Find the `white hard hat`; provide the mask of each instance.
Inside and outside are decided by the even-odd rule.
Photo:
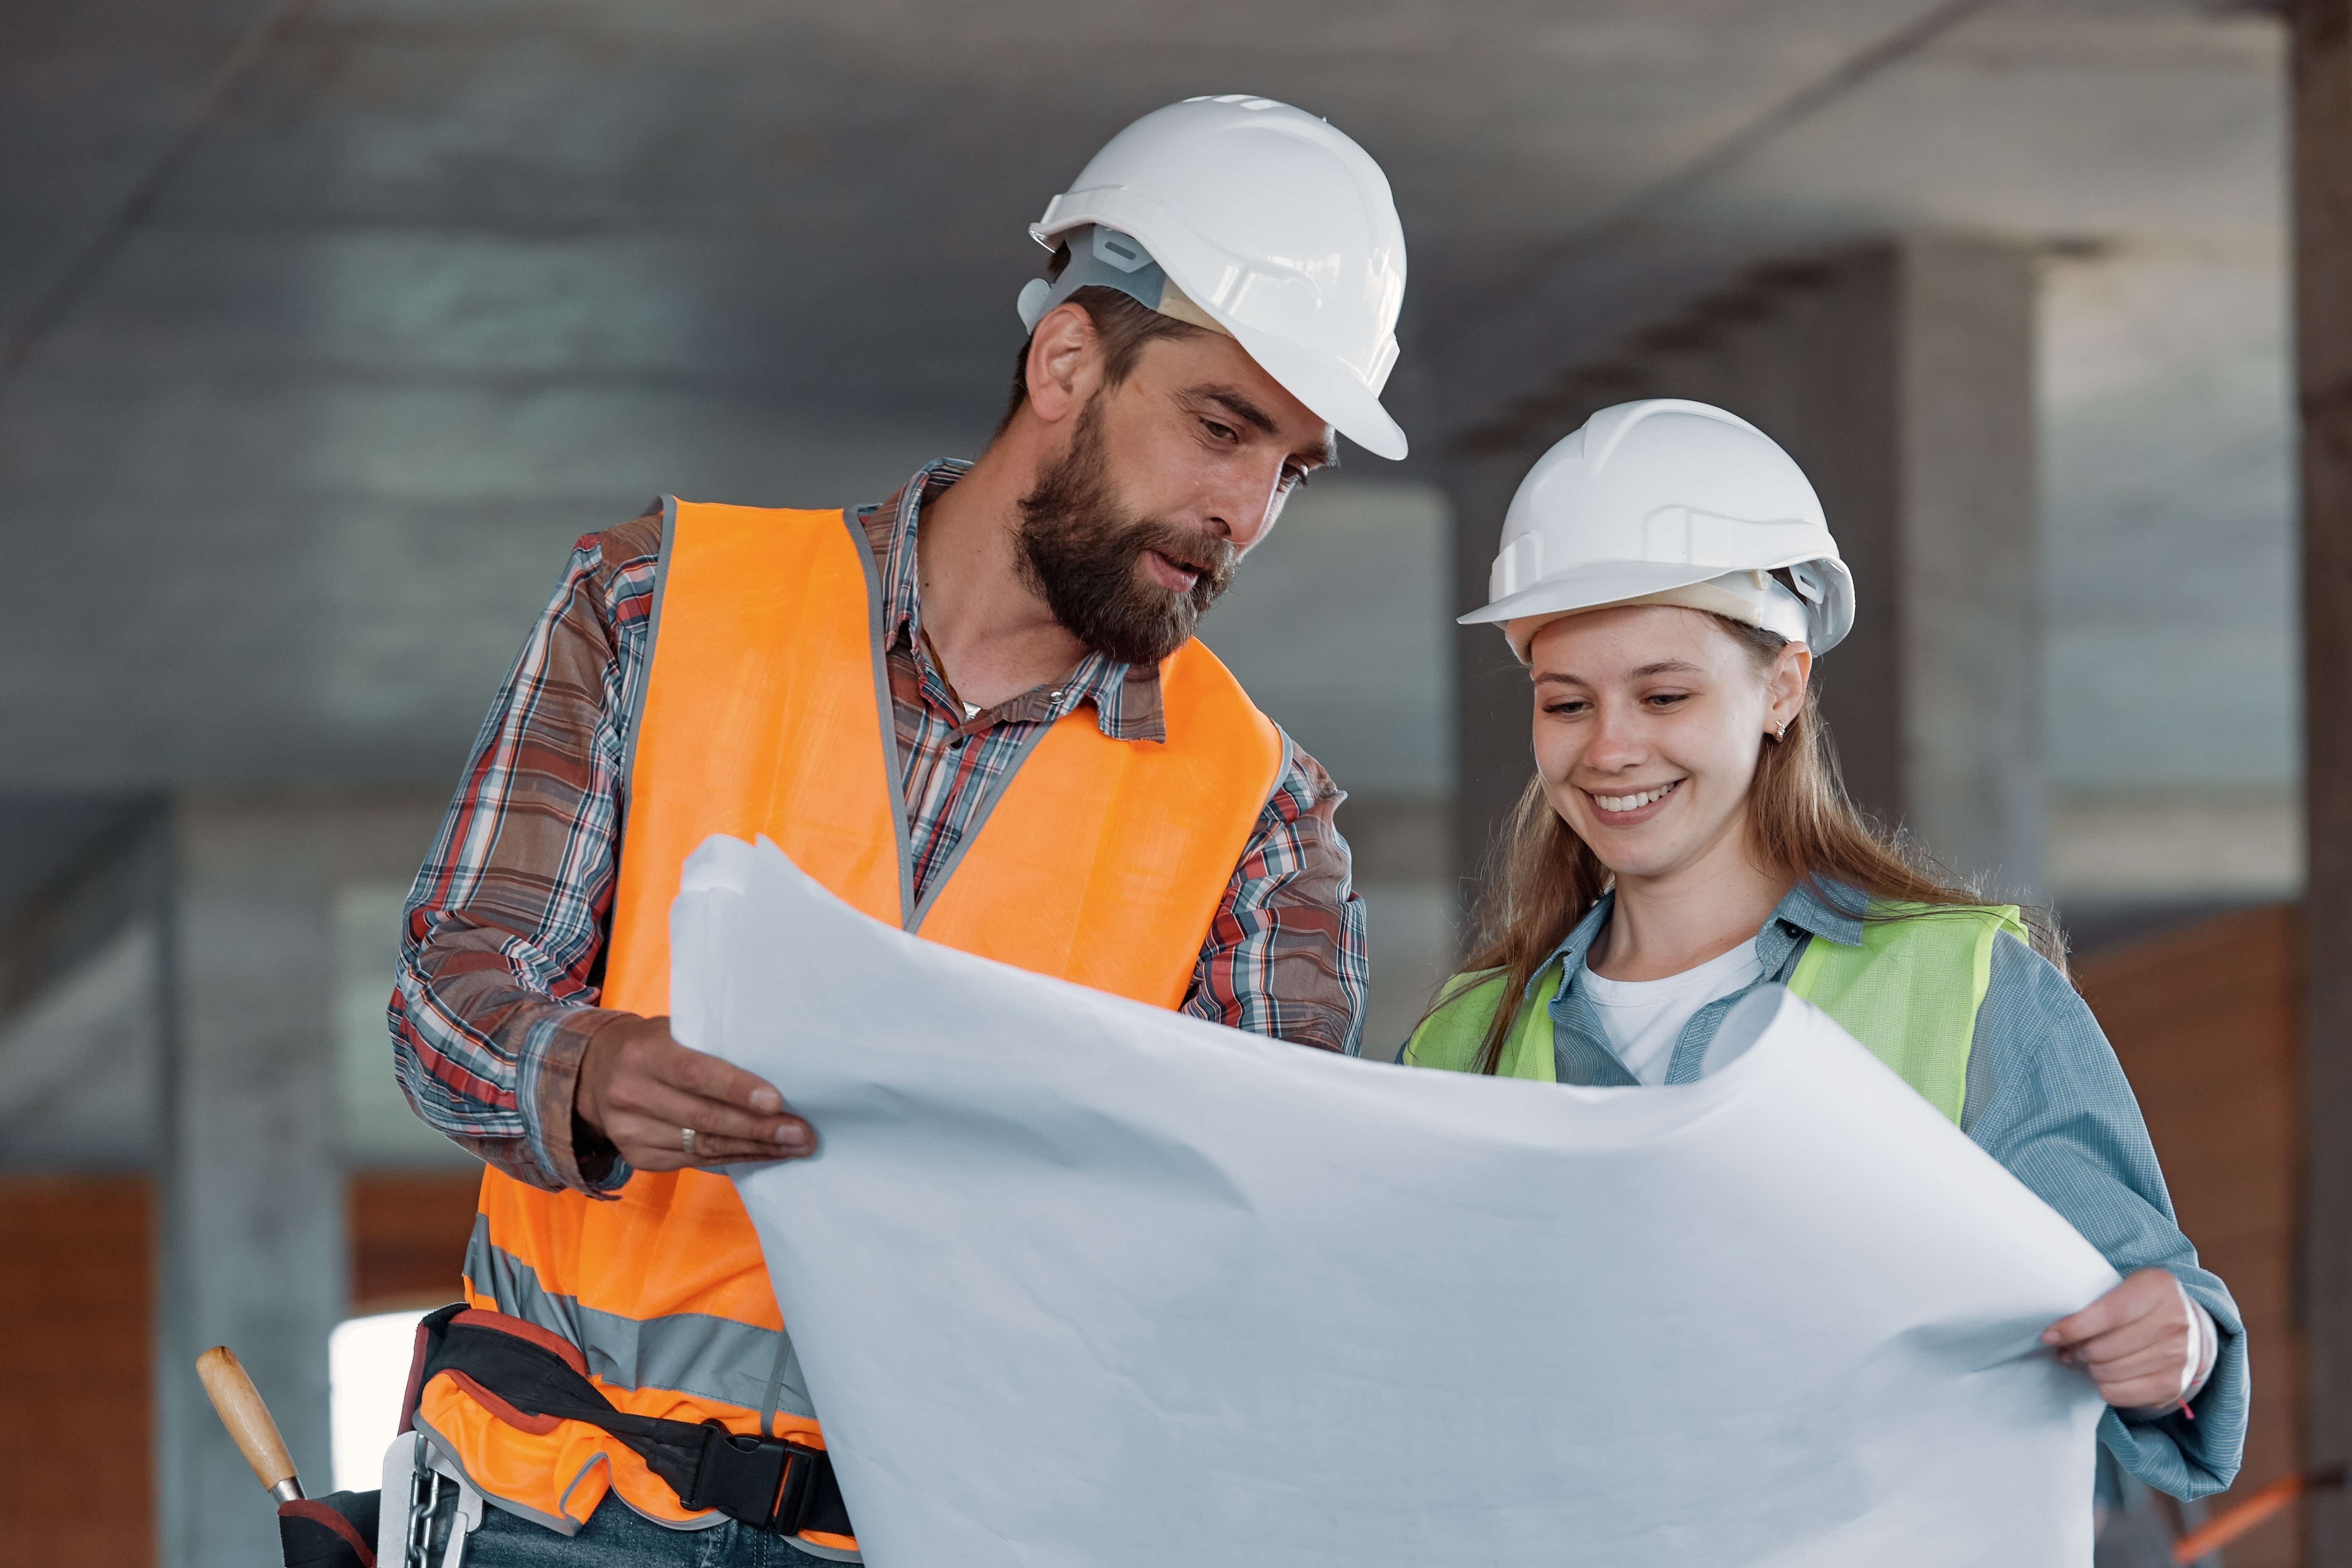
[[[1021,314],[1028,327],[1085,283],[1116,286],[1158,309],[1160,278],[1206,321],[1232,335],[1278,384],[1351,440],[1384,458],[1405,457],[1407,438],[1378,401],[1398,353],[1394,330],[1406,284],[1406,247],[1387,181],[1369,153],[1323,120],[1273,100],[1233,95],[1191,99],[1143,116],[1105,144],[1029,232],[1049,249],[1072,241],[1073,263],[1052,281],[1034,280],[1021,296]]]
[[[1853,620],[1853,586],[1812,488],[1795,462],[1768,437],[1734,415],[1706,405],[1677,399],[1649,399],[1605,408],[1541,456],[1520,485],[1507,510],[1486,606],[1460,618],[1459,625],[1501,623],[1522,661],[1537,629],[1564,615],[1629,603],[1681,604],[1729,616],[1806,643],[1817,657],[1843,638]]]

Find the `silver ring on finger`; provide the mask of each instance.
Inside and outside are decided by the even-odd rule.
[[[679,1137],[681,1149],[688,1161],[698,1160],[696,1145],[696,1130],[689,1126],[680,1128]]]

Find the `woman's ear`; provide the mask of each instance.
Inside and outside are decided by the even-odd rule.
[[[1781,648],[1768,677],[1766,721],[1774,738],[1778,738],[1803,710],[1813,656],[1804,643],[1790,642]]]

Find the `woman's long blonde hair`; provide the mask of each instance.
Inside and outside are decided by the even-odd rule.
[[[1750,844],[1760,859],[1803,882],[1834,881],[1864,893],[1876,904],[1909,907],[1894,914],[1874,910],[1870,919],[1916,918],[1940,908],[1983,904],[1982,892],[1941,867],[1907,837],[1865,819],[1849,799],[1819,709],[1817,690],[1809,685],[1803,707],[1779,741],[1766,736],[1748,793]],[[1611,889],[1612,874],[1551,807],[1539,777],[1530,779],[1488,861],[1473,927],[1475,944],[1466,966],[1474,974],[1501,971],[1507,984],[1486,1037],[1477,1070],[1492,1075],[1516,1016],[1508,1001],[1520,995],[1573,927]],[[1713,618],[1768,668],[1787,643],[1776,634],[1717,615]],[[2035,950],[2063,968],[2063,942],[2044,909],[2023,911]]]

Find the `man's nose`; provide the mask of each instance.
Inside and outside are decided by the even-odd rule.
[[[1265,535],[1278,514],[1284,496],[1279,487],[1283,464],[1277,459],[1269,473],[1253,473],[1241,477],[1213,498],[1212,513],[1205,521],[1209,531],[1230,543],[1238,553],[1248,551]]]

